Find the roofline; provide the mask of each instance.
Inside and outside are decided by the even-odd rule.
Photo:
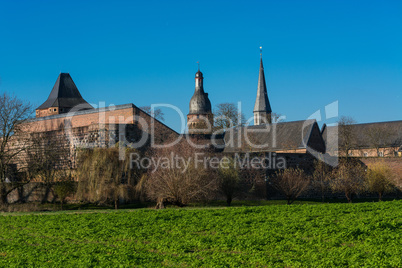
[[[375,122],[361,123],[351,124],[351,126],[360,125],[366,125],[377,124],[394,123],[402,123],[402,120],[396,120],[392,121],[387,121]],[[327,125],[327,128],[338,127],[339,125],[339,124],[337,125]]]
[[[263,112],[272,113],[272,109],[270,110],[266,109],[268,110],[253,110],[253,113],[259,112]]]
[[[211,112],[202,112],[198,113],[188,113],[188,115],[209,115],[214,113]]]
[[[385,123],[395,123],[399,122],[402,123],[402,120],[393,120],[395,121],[390,121],[374,122],[365,123],[351,124],[354,125],[361,125],[370,124]]]
[[[301,122],[312,121],[317,122],[316,119],[305,119],[307,120],[303,120],[289,121],[285,121],[272,123],[256,125],[242,126],[245,127],[257,127],[269,125],[279,124],[283,124],[292,123]]]
[[[73,113],[73,116],[78,115],[82,115],[96,113],[114,110],[117,110],[131,108],[139,108],[134,105],[135,104],[129,103],[131,104],[126,104],[113,106],[90,109],[89,109],[77,111]],[[40,121],[55,119],[67,117],[71,117],[70,113],[65,113],[61,114],[53,115],[50,116],[40,117],[29,120],[29,122],[33,122]]]
[[[134,108],[138,109],[158,122],[162,124],[169,129],[174,132],[174,133],[179,135],[180,134],[159,120],[153,117],[149,114],[143,110],[132,103],[128,103],[130,104],[125,104],[113,106],[105,107],[90,109],[83,110],[74,112],[72,116],[89,114],[104,112],[108,111],[112,111],[130,108]],[[60,114],[48,116],[29,119],[24,122],[28,123],[42,121],[56,119],[62,118],[69,117],[71,116],[70,113],[62,113],[64,114]]]
[[[170,130],[174,132],[175,134],[179,135],[181,134],[177,132],[168,126],[164,123],[162,122],[158,119],[154,117],[153,117],[142,109],[132,103],[130,104],[125,104],[128,105],[132,105],[133,107],[138,109],[144,113],[158,122],[166,127]]]
[[[314,118],[314,123],[312,125],[307,141],[311,141],[310,140],[314,127],[316,126],[320,135],[319,136],[319,137],[321,141],[324,146],[324,153],[326,150],[326,143],[323,137],[323,134],[318,125],[317,121]],[[308,146],[308,145],[307,143],[306,146],[306,150]],[[325,126],[326,128],[326,126],[325,122],[323,127]],[[316,151],[314,148],[312,149]]]
[[[351,150],[362,150],[371,149],[375,150],[376,148],[372,146],[362,146],[358,147],[351,147]],[[386,145],[382,145],[378,147],[378,149],[391,148],[398,148],[399,150],[400,146],[398,145],[393,145],[395,146],[387,144]]]

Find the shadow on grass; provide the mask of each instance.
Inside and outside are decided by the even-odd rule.
[[[115,210],[113,206],[109,206],[87,203],[77,203],[65,204],[62,211],[60,204],[54,203],[47,203],[43,204],[37,203],[26,203],[22,204],[11,204],[0,210],[3,212],[20,212],[24,213],[29,212],[40,212],[85,211],[87,212],[92,211],[113,211]],[[234,200],[233,201],[230,207],[261,206],[283,205],[287,205],[286,200],[281,200]],[[347,199],[328,199],[323,202],[318,199],[301,199],[295,200],[291,206],[300,205],[316,205],[332,203],[347,203]],[[207,202],[191,203],[184,208],[224,208],[228,207],[224,200],[216,200]],[[155,203],[149,202],[134,202],[136,203],[124,204],[119,207],[119,210],[155,208]],[[378,202],[378,199],[372,198],[355,198],[352,203],[357,203]],[[171,205],[168,205],[167,208],[174,209],[181,209],[183,208]],[[382,202],[397,200],[394,198],[384,198]]]

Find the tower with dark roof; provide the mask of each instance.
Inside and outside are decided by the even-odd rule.
[[[41,117],[65,113],[69,112],[72,108],[76,108],[77,110],[81,110],[94,109],[91,105],[83,99],[77,87],[71,77],[69,73],[60,73],[54,86],[47,100],[41,105],[36,109],[36,117]]]
[[[268,97],[263,66],[262,55],[260,59],[259,77],[258,82],[257,95],[256,99],[253,114],[254,112],[254,125],[258,125],[270,123],[272,122],[271,117],[272,110],[271,109],[270,103]]]
[[[195,75],[195,90],[193,95],[190,101],[189,108],[189,113],[187,116],[187,120],[188,130],[190,134],[208,134],[212,133],[213,117],[211,107],[211,103],[208,97],[208,93],[204,93],[203,82],[203,74],[199,69]]]

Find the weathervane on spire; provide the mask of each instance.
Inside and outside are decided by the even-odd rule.
[[[262,57],[262,46],[260,46],[260,57]]]
[[[200,65],[199,61],[197,61],[198,67],[198,71],[200,71]]]

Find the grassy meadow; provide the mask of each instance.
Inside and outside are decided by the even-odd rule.
[[[163,210],[146,209],[102,210],[24,213],[2,213],[0,217],[0,267],[214,267],[402,267],[402,200],[396,201],[344,204],[297,204],[288,206],[279,204],[258,206],[186,208],[182,209],[170,208]]]

